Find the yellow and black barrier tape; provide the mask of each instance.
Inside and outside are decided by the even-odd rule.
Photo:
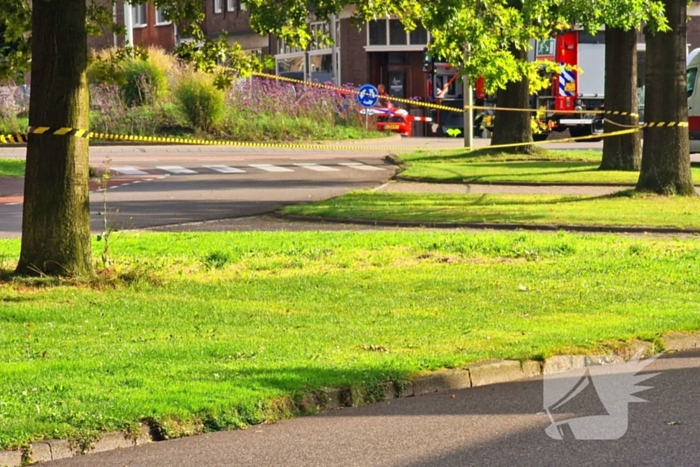
[[[27,132],[31,134],[47,135],[70,136],[74,136],[84,138],[88,138],[90,133],[88,130],[86,130],[68,127],[36,127],[34,128],[30,127]]]
[[[414,106],[461,113],[465,110],[486,110],[535,113],[539,112],[539,109],[485,106],[473,106],[455,107],[432,103],[389,96],[390,97],[379,97],[393,102],[402,103]],[[252,75],[257,77],[280,81],[334,91],[347,94],[358,94],[358,90],[353,88],[330,85],[312,81],[307,81],[260,72],[253,72]],[[559,114],[576,114],[613,115],[630,116],[634,117],[639,115],[637,113],[624,111],[586,110],[559,110],[547,109],[546,112],[555,112]],[[233,70],[232,68],[224,67],[224,69]]]
[[[1,135],[0,133],[0,143],[5,144],[27,143],[27,134],[19,134]]]
[[[653,128],[676,127],[688,127],[690,123],[686,122],[648,122],[650,123],[645,123],[640,126],[646,128]]]
[[[606,115],[626,116],[633,117],[631,118],[639,117],[638,113],[631,112],[617,111],[599,111],[603,114]]]
[[[642,129],[638,127],[607,133],[523,143],[517,143],[467,148],[434,148],[427,145],[420,147],[392,147],[352,145],[289,143],[253,142],[248,142],[191,138],[149,136],[127,135],[104,133],[98,133],[88,132],[86,137],[97,140],[156,143],[191,145],[224,146],[247,148],[266,148],[291,149],[357,151],[403,153],[426,150],[435,151],[471,150],[488,148],[493,149],[501,149],[533,145],[541,145],[600,139],[634,133]],[[15,143],[27,141],[27,135],[0,135],[0,143]],[[70,132],[64,134],[69,135]]]

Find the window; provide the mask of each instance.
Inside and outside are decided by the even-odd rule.
[[[418,24],[414,30],[408,33],[399,19],[388,19],[384,20],[369,21],[367,31],[367,49],[384,50],[422,50],[429,43],[430,39],[429,33],[422,25]]]
[[[239,7],[240,9],[240,11],[246,11],[247,9],[247,4],[243,2],[241,2]]]
[[[428,44],[428,31],[424,28],[422,24],[417,24],[416,29],[415,29],[409,33],[410,39],[410,44]]]
[[[227,11],[231,12],[234,11],[235,11],[235,0],[227,0]]]
[[[221,13],[222,11],[222,0],[213,0],[214,2],[214,13]]]
[[[164,14],[162,7],[156,9],[156,25],[168,25],[172,23],[169,20],[165,19]]]
[[[690,97],[693,95],[696,83],[698,72],[698,68],[691,68],[687,70],[687,96]]]
[[[382,21],[373,21],[369,23],[369,45],[387,45],[387,25],[386,21],[380,20]]]
[[[132,7],[132,19],[134,27],[143,27],[147,25],[147,21],[146,4],[139,4]]]
[[[276,68],[279,75],[297,79],[308,79],[323,82],[333,81],[331,25],[326,22],[315,22],[308,25],[311,37],[307,50],[289,45],[282,39],[278,39],[277,45]],[[340,33],[340,21],[336,22],[337,54],[338,78],[340,75]]]
[[[389,20],[390,28],[390,35],[389,45],[408,45],[407,35],[402,24],[399,20]]]

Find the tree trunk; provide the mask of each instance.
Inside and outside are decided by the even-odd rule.
[[[494,130],[491,144],[495,145],[519,143],[529,143],[533,142],[531,122],[531,113],[514,111],[499,111],[498,108],[517,108],[526,109],[530,108],[529,81],[526,77],[520,81],[508,83],[505,89],[498,90],[496,111],[494,123]],[[502,149],[504,152],[515,153],[530,153],[535,149],[531,144]],[[527,61],[527,52],[511,47],[511,52],[518,60]]]
[[[89,200],[89,179],[88,140],[80,137],[31,134],[28,140],[21,251],[17,274],[82,275],[92,273]],[[33,127],[67,127],[88,129],[89,101],[86,75],[87,57],[86,0],[33,1],[32,24],[32,46],[31,89],[29,123]]]
[[[644,129],[643,155],[640,175],[637,186],[638,191],[670,195],[674,194],[687,195],[695,194],[690,167],[688,128],[676,123],[688,121],[688,115],[686,83],[686,20],[687,6],[685,1],[673,0],[663,0],[669,24],[672,30],[664,33],[646,34],[646,63],[645,124],[654,125]],[[669,127],[669,121],[675,125]]]
[[[636,115],[638,111],[637,92],[637,55],[636,51],[637,35],[635,30],[624,31],[620,29],[607,27],[605,33],[605,109],[616,111],[630,112]],[[602,163],[599,169],[604,170],[621,170],[636,171],[640,170],[641,158],[640,134],[637,132],[604,139]],[[638,125],[638,117],[618,115],[605,115],[606,119],[615,123],[605,122],[605,133],[621,130]]]

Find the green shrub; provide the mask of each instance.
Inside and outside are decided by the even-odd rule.
[[[9,134],[21,133],[26,131],[26,125],[22,125],[22,123],[18,117],[13,115],[9,116],[4,116],[0,115],[0,135]]]
[[[183,113],[193,127],[198,130],[209,132],[213,130],[221,120],[224,114],[224,93],[216,88],[211,80],[211,77],[193,73],[183,75],[175,90],[175,97]]]
[[[93,52],[87,70],[88,80],[91,85],[117,85],[121,92],[127,105],[132,106],[151,104],[166,97],[169,90],[168,76],[175,66],[175,59],[161,49],[150,48],[146,50],[140,49],[132,53],[111,49]]]
[[[162,98],[167,94],[168,86],[166,71],[162,69],[153,61],[136,59],[126,61],[123,66],[124,83],[121,87],[126,103],[132,106],[151,104]]]

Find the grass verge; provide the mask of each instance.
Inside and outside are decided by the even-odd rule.
[[[523,155],[503,153],[496,150],[482,149],[471,152],[457,151],[444,154],[424,152],[402,155],[401,159],[406,163],[406,170],[402,172],[398,178],[409,180],[460,183],[538,183],[631,185],[635,185],[638,179],[638,172],[620,171],[602,171],[598,170],[602,156],[600,152],[578,150],[560,151],[539,149],[534,155]],[[692,168],[694,179],[700,181],[700,168]]]
[[[532,154],[514,154],[495,149],[483,148],[472,151],[465,151],[461,150],[433,152],[427,151],[417,151],[400,155],[401,160],[411,164],[471,163],[528,161],[530,162],[541,161],[600,162],[602,157],[601,151],[589,150],[549,150],[537,146]]]
[[[302,233],[254,233],[118,234],[112,237],[113,266],[98,282],[84,283],[45,280],[5,280],[0,287],[0,447],[18,446],[39,438],[89,439],[104,430],[133,428],[139,420],[151,420],[165,437],[230,428],[296,415],[293,402],[303,393],[325,387],[370,387],[384,381],[444,367],[456,367],[485,358],[540,359],[552,354],[600,350],[601,345],[637,338],[651,340],[668,331],[699,330],[700,242],[560,234]],[[19,241],[0,241],[0,267],[10,271],[18,255]]]
[[[21,160],[11,159],[0,159],[0,177],[23,177],[25,173],[25,161]]]
[[[426,222],[504,223],[615,226],[674,227],[684,229],[700,229],[700,197],[666,197],[639,194],[632,191],[625,191],[609,196],[516,195],[485,194],[481,195],[461,195],[410,193],[391,193],[358,191],[337,198],[310,204],[286,207],[283,211],[288,214],[334,218]]]

